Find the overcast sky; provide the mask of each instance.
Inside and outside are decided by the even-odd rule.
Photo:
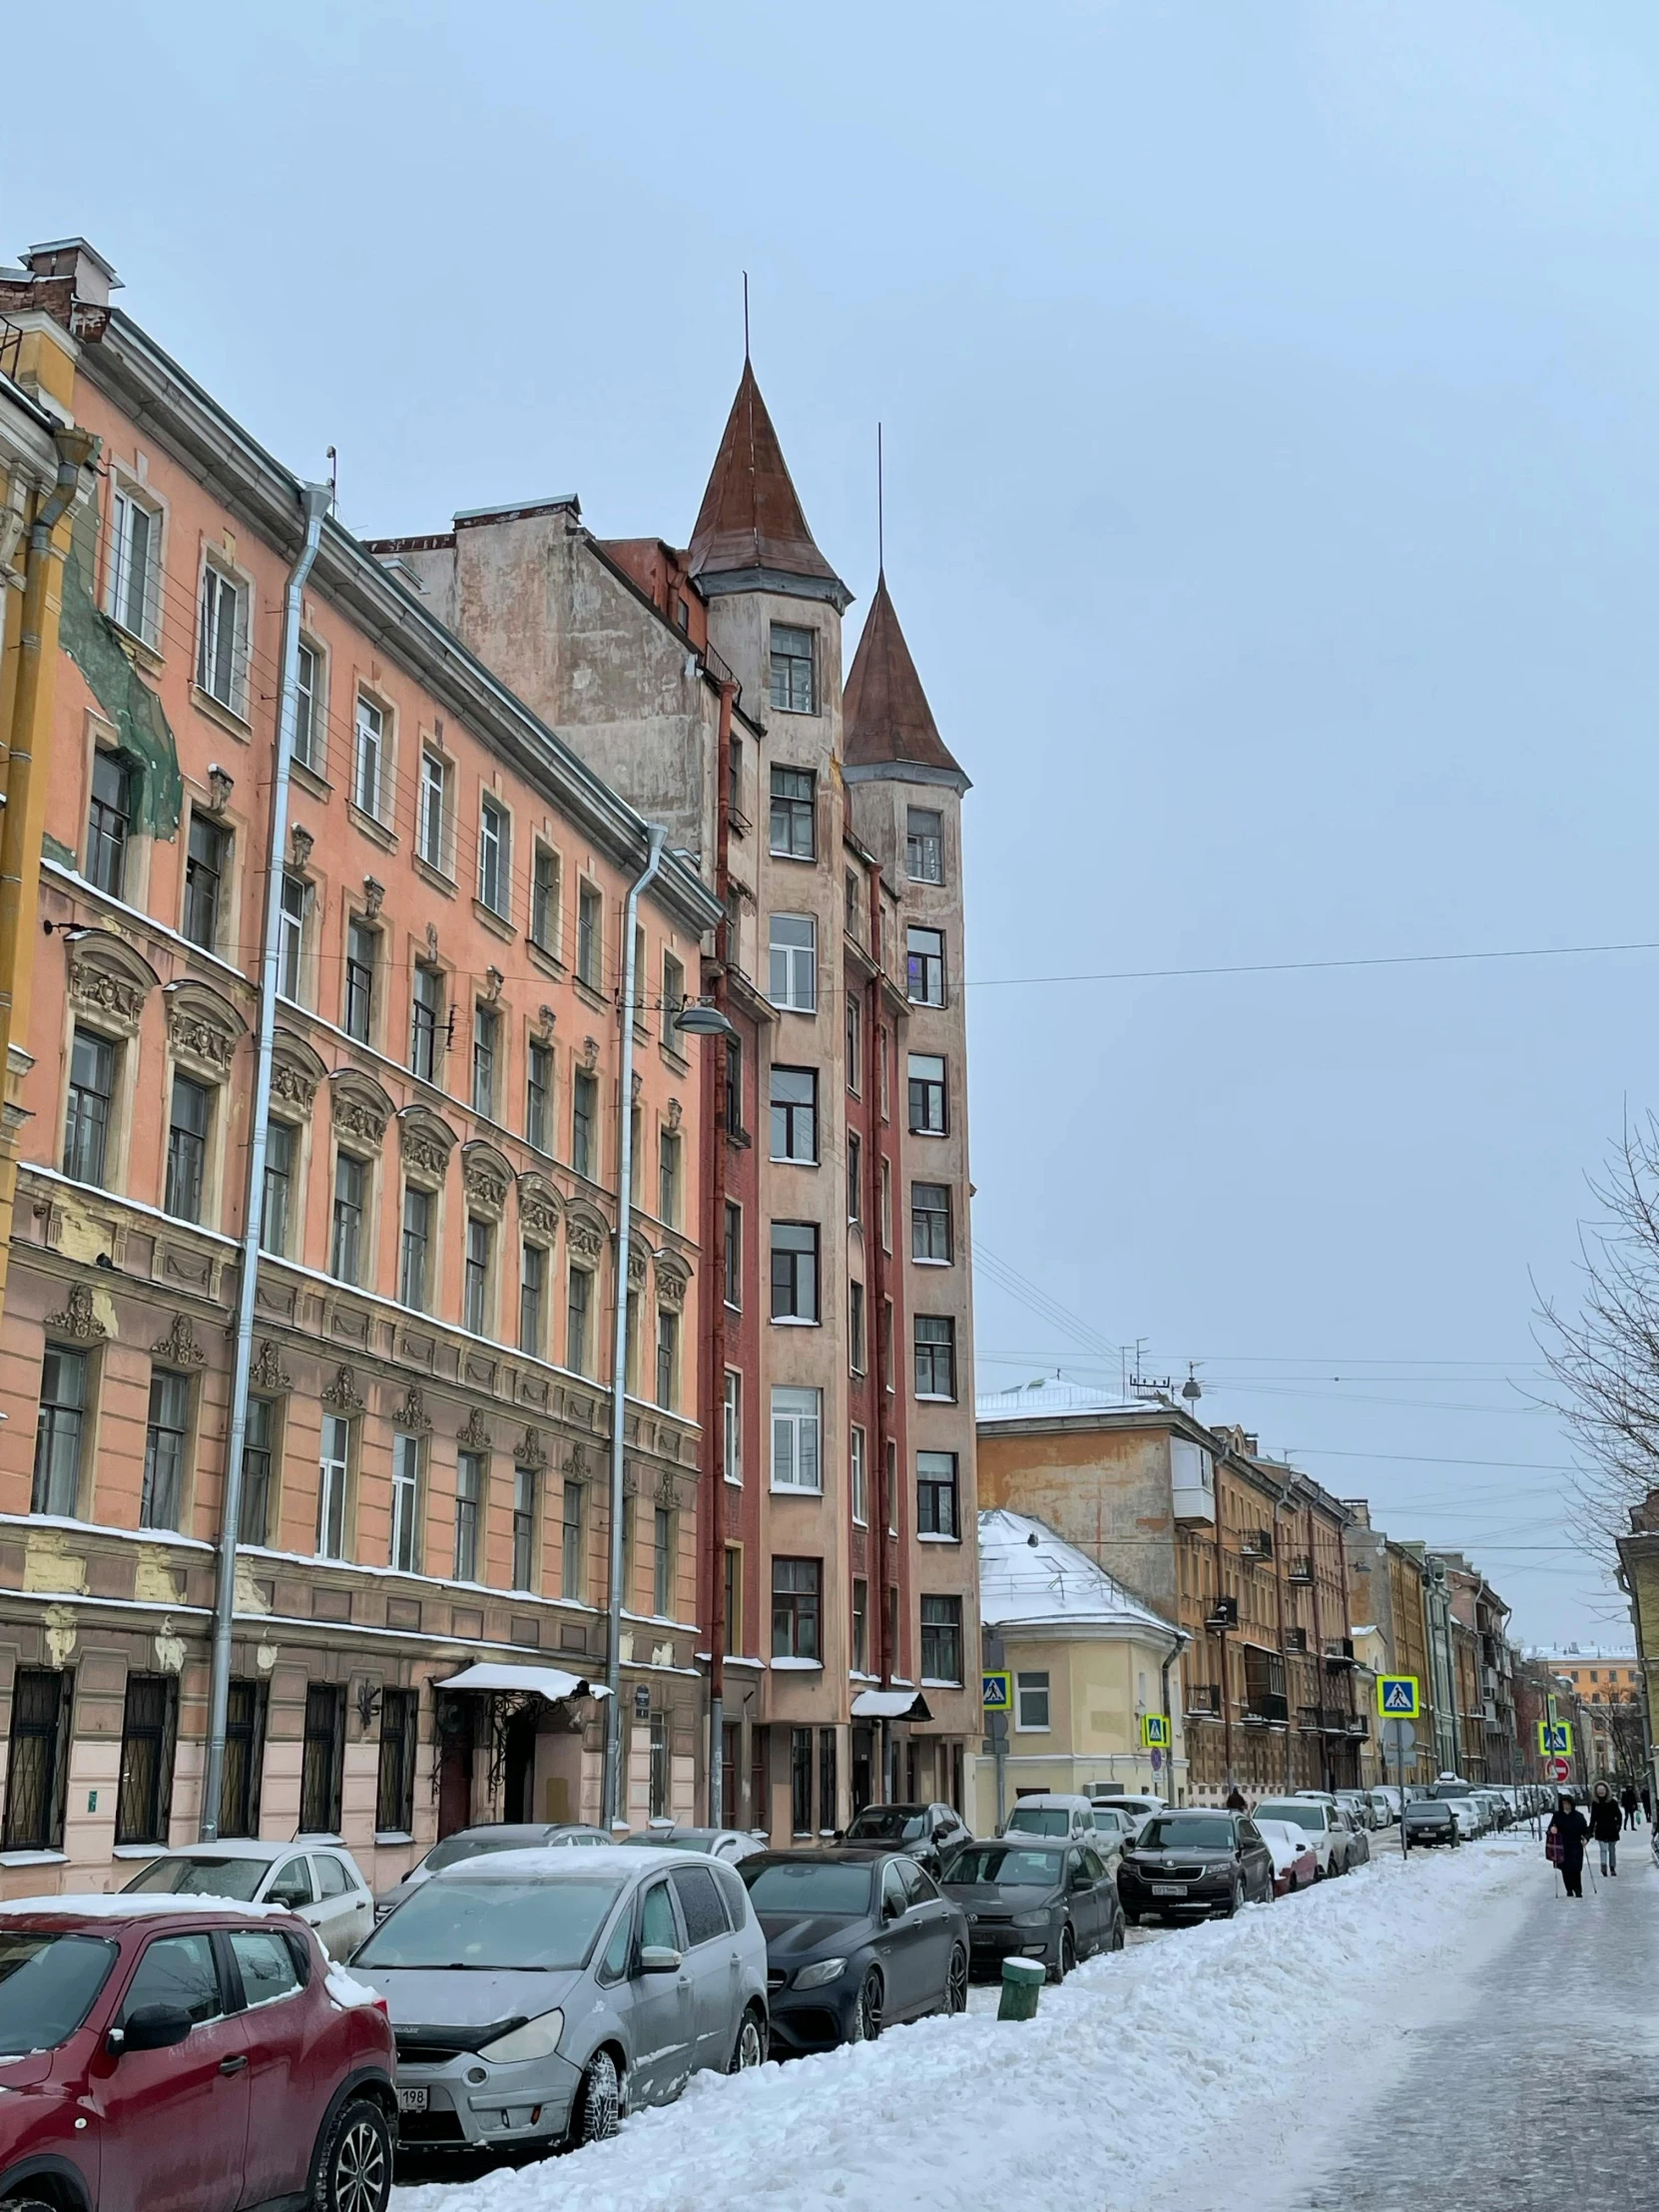
[[[873,424],[886,423],[888,577],[942,729],[966,769],[981,1387],[1054,1372],[1117,1382],[1126,1340],[1154,1376],[1198,1363],[1206,1416],[1241,1420],[1397,1534],[1466,1547],[1509,1598],[1523,1640],[1628,1636],[1612,1594],[1563,1534],[1559,1425],[1532,1409],[1534,1282],[1569,1297],[1586,1180],[1630,1107],[1659,1102],[1654,953],[1143,981],[1029,981],[1119,971],[1656,940],[1653,888],[1659,22],[1650,7],[1463,0],[1090,0],[1088,5],[568,5],[125,6],[82,0],[70,82],[55,28],[8,110],[4,250],[84,231],[126,277],[122,303],[285,461],[312,475],[337,445],[342,518],[365,534],[435,528],[457,507],[574,489],[600,532],[688,535],[741,362],[740,271],[752,273],[756,364],[818,540],[856,592],[847,652],[874,578]],[[991,1280],[998,1261],[1064,1311],[1039,1313]]]

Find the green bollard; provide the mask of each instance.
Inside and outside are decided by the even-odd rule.
[[[999,2020],[1027,2020],[1036,2016],[1040,1989],[1046,1977],[1046,1968],[1039,1960],[1011,1957],[1004,1959],[1001,1970],[1001,1991],[998,2015]]]

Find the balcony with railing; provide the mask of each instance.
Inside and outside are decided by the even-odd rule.
[[[1247,1691],[1247,1700],[1242,1713],[1242,1720],[1248,1725],[1283,1727],[1288,1723],[1288,1702],[1285,1695],[1269,1691]]]
[[[1222,1712],[1222,1692],[1219,1684],[1199,1684],[1190,1687],[1187,1693],[1186,1713],[1188,1718],[1220,1719]]]
[[[1292,1585],[1311,1585],[1314,1579],[1313,1561],[1311,1557],[1304,1555],[1291,1558],[1287,1579]]]

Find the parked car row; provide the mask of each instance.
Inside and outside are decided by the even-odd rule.
[[[332,1838],[201,1846],[157,1855],[118,1898],[23,1900],[0,1909],[0,2053],[10,2094],[0,2104],[0,2212],[73,2202],[91,2212],[119,2197],[130,2212],[224,2212],[280,2199],[316,2212],[386,2212],[395,2146],[529,2153],[610,2136],[630,2110],[675,2098],[695,2071],[742,2071],[767,2059],[876,2037],[895,2022],[965,2009],[970,1976],[1021,1956],[1061,1980],[1081,1959],[1122,1949],[1131,1924],[1227,1917],[1363,1865],[1384,1812],[1346,1793],[1303,1792],[1260,1801],[1252,1812],[1047,1794],[1019,1799],[995,1839],[976,1839],[946,1805],[868,1807],[830,1848],[775,1851],[741,1832],[662,1824],[618,1844],[581,1825],[494,1824],[446,1837],[395,1888],[374,1900],[349,1853]],[[1539,1791],[1490,1789],[1449,1776],[1384,1808],[1413,1842],[1460,1843],[1538,1811]],[[103,2115],[100,2139],[89,2143],[82,2107]]]

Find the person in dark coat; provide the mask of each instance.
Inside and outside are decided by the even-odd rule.
[[[1238,1813],[1248,1812],[1247,1802],[1236,1784],[1231,1790],[1224,1802],[1226,1810]]]
[[[1610,1878],[1617,1876],[1616,1856],[1618,1840],[1623,1828],[1623,1813],[1606,1782],[1598,1782],[1594,1788],[1590,1805],[1589,1834],[1598,1844],[1600,1859],[1600,1873]]]
[[[1634,1785],[1627,1783],[1621,1794],[1621,1804],[1626,1826],[1632,1830],[1640,1825],[1638,1796]]]
[[[1652,1800],[1650,1786],[1644,1783],[1640,1793],[1640,1800],[1644,1816],[1651,1827],[1653,1816]]]
[[[1559,1795],[1556,1809],[1548,1825],[1545,1842],[1546,1854],[1559,1871],[1568,1898],[1582,1898],[1582,1874],[1588,1826],[1570,1796],[1563,1792]]]

